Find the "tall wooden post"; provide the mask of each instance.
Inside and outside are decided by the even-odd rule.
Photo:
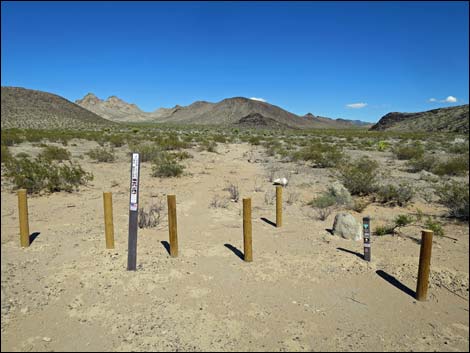
[[[247,262],[253,262],[252,247],[252,231],[251,208],[251,198],[243,198],[243,225],[244,247],[244,260]]]
[[[433,231],[429,230],[423,230],[421,243],[419,265],[417,285],[416,294],[416,299],[420,301],[425,301],[427,298],[427,294],[429,281],[430,265],[433,235]]]
[[[106,249],[114,249],[114,232],[113,219],[112,196],[112,192],[103,192],[104,217],[105,219],[105,227]]]
[[[281,227],[282,225],[282,186],[276,186],[276,227]]]
[[[18,199],[19,216],[20,236],[20,241],[21,247],[30,247],[29,228],[28,210],[27,199],[27,189],[21,189],[17,191]]]
[[[170,257],[178,257],[178,247],[177,230],[177,226],[176,203],[176,195],[167,195],[168,209],[168,221],[169,229],[170,251]]]
[[[140,157],[139,153],[133,153],[131,163],[131,172],[130,195],[129,222],[128,249],[128,264],[127,269],[134,271],[136,270],[137,244],[137,237],[138,215],[138,209],[140,169]]]

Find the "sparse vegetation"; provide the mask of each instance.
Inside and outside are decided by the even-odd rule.
[[[98,162],[107,162],[107,163],[115,161],[115,157],[113,149],[108,149],[104,147],[97,147],[87,152],[87,155],[92,159]]]
[[[161,216],[162,212],[164,209],[164,205],[161,201],[160,203],[152,204],[147,212],[144,208],[139,208],[138,213],[138,224],[139,228],[153,228],[160,224]]]
[[[39,157],[49,161],[54,161],[52,160],[59,161],[70,160],[71,155],[70,152],[63,148],[50,145],[51,146],[46,146],[40,154]]]
[[[377,189],[378,172],[379,164],[375,161],[367,157],[363,157],[356,161],[345,165],[339,168],[339,178],[343,185],[349,190],[352,195],[367,195],[376,191]]]
[[[177,162],[174,156],[170,154],[165,152],[161,152],[158,157],[153,160],[152,169],[152,176],[157,177],[165,178],[170,177],[177,177],[181,176],[183,172],[185,167]]]
[[[464,182],[458,182],[454,181],[452,182],[448,182],[442,185],[436,187],[436,192],[439,197],[439,202],[444,205],[449,209],[449,216],[468,221],[469,219],[469,184]]]
[[[390,184],[379,187],[377,194],[377,200],[382,203],[394,206],[394,205],[403,206],[407,205],[412,199],[415,193],[413,188],[408,183],[402,183],[397,185]]]

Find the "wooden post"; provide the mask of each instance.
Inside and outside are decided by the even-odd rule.
[[[416,294],[416,299],[420,301],[425,301],[427,298],[427,294],[429,278],[430,267],[431,253],[432,247],[433,231],[429,230],[423,230],[421,243],[419,265],[417,285]]]
[[[28,212],[27,197],[27,189],[21,189],[17,191],[18,199],[19,215],[20,237],[20,241],[21,247],[30,247],[29,228]]]
[[[178,257],[178,247],[177,230],[177,226],[176,203],[176,195],[167,195],[168,209],[168,219],[169,231],[170,249],[170,253],[171,257]]]
[[[105,227],[106,249],[114,249],[114,232],[113,219],[112,196],[112,192],[103,192],[104,215],[105,221]]]
[[[252,249],[252,232],[251,209],[251,198],[243,198],[243,225],[244,247],[244,260],[247,262],[253,262]]]
[[[276,186],[276,227],[281,227],[282,225],[282,186]]]

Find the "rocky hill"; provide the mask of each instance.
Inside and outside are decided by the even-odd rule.
[[[172,108],[160,108],[152,112],[143,112],[134,104],[129,104],[114,96],[104,101],[90,93],[75,102],[80,105],[107,119],[118,122],[153,122],[187,124],[214,125],[248,125],[253,126],[258,121],[262,127],[268,128],[272,127],[277,128],[282,126],[288,128],[350,128],[360,126],[356,122],[340,119],[333,119],[315,116],[310,113],[301,117],[276,106],[268,103],[241,97],[228,98],[216,103],[197,101],[187,106],[176,105]]]
[[[370,130],[410,131],[429,132],[439,131],[450,132],[469,133],[469,104],[453,107],[435,109],[423,112],[411,113],[406,113],[392,112],[387,114],[380,119],[378,123],[371,127]]]
[[[21,128],[44,129],[90,129],[113,125],[112,122],[97,115],[57,95],[41,91],[34,90],[16,87],[1,87],[1,128]]]
[[[106,119],[118,122],[140,122],[154,119],[151,115],[142,111],[134,104],[130,104],[115,96],[111,96],[105,100],[100,99],[92,93],[88,93],[84,98],[75,101],[75,103],[88,110]]]

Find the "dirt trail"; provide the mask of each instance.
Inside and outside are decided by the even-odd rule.
[[[275,221],[275,205],[265,203],[266,194],[274,189],[267,180],[265,164],[247,162],[249,153],[261,154],[257,149],[245,144],[218,146],[219,153],[193,152],[195,158],[185,161],[189,174],[177,179],[150,178],[151,165],[144,163],[141,170],[141,205],[147,206],[160,201],[166,204],[166,194],[176,194],[180,257],[171,259],[161,242],[168,241],[166,208],[160,226],[152,229],[139,229],[138,241],[137,272],[126,272],[127,249],[129,158],[122,153],[118,162],[111,164],[96,164],[85,160],[79,162],[96,176],[93,183],[76,193],[63,193],[29,198],[30,229],[41,233],[27,250],[19,248],[16,194],[2,190],[1,255],[2,350],[25,351],[75,350],[94,351],[162,350],[257,351],[411,350],[416,351],[439,350],[464,351],[469,349],[468,288],[468,227],[460,224],[446,225],[446,232],[458,241],[438,237],[434,242],[429,302],[416,302],[412,296],[386,280],[376,272],[383,271],[414,292],[418,265],[419,245],[412,238],[419,238],[419,228],[411,229],[408,237],[377,237],[372,240],[372,263],[363,262],[361,256],[363,244],[333,237],[327,230],[333,223],[334,213],[325,222],[311,218],[305,202],[329,181],[322,170],[292,176],[293,183],[284,190],[286,198],[290,193],[299,192],[299,200],[290,205],[285,202],[283,227],[278,229],[260,218]],[[242,197],[252,197],[253,213],[253,263],[244,263],[239,255],[243,251],[241,205]],[[104,250],[102,191],[113,191],[116,250]],[[214,194],[226,199],[229,193],[223,190],[231,183],[239,184],[240,202],[228,202],[227,208],[210,208]],[[376,221],[391,218],[401,210],[371,206],[364,211]]]

